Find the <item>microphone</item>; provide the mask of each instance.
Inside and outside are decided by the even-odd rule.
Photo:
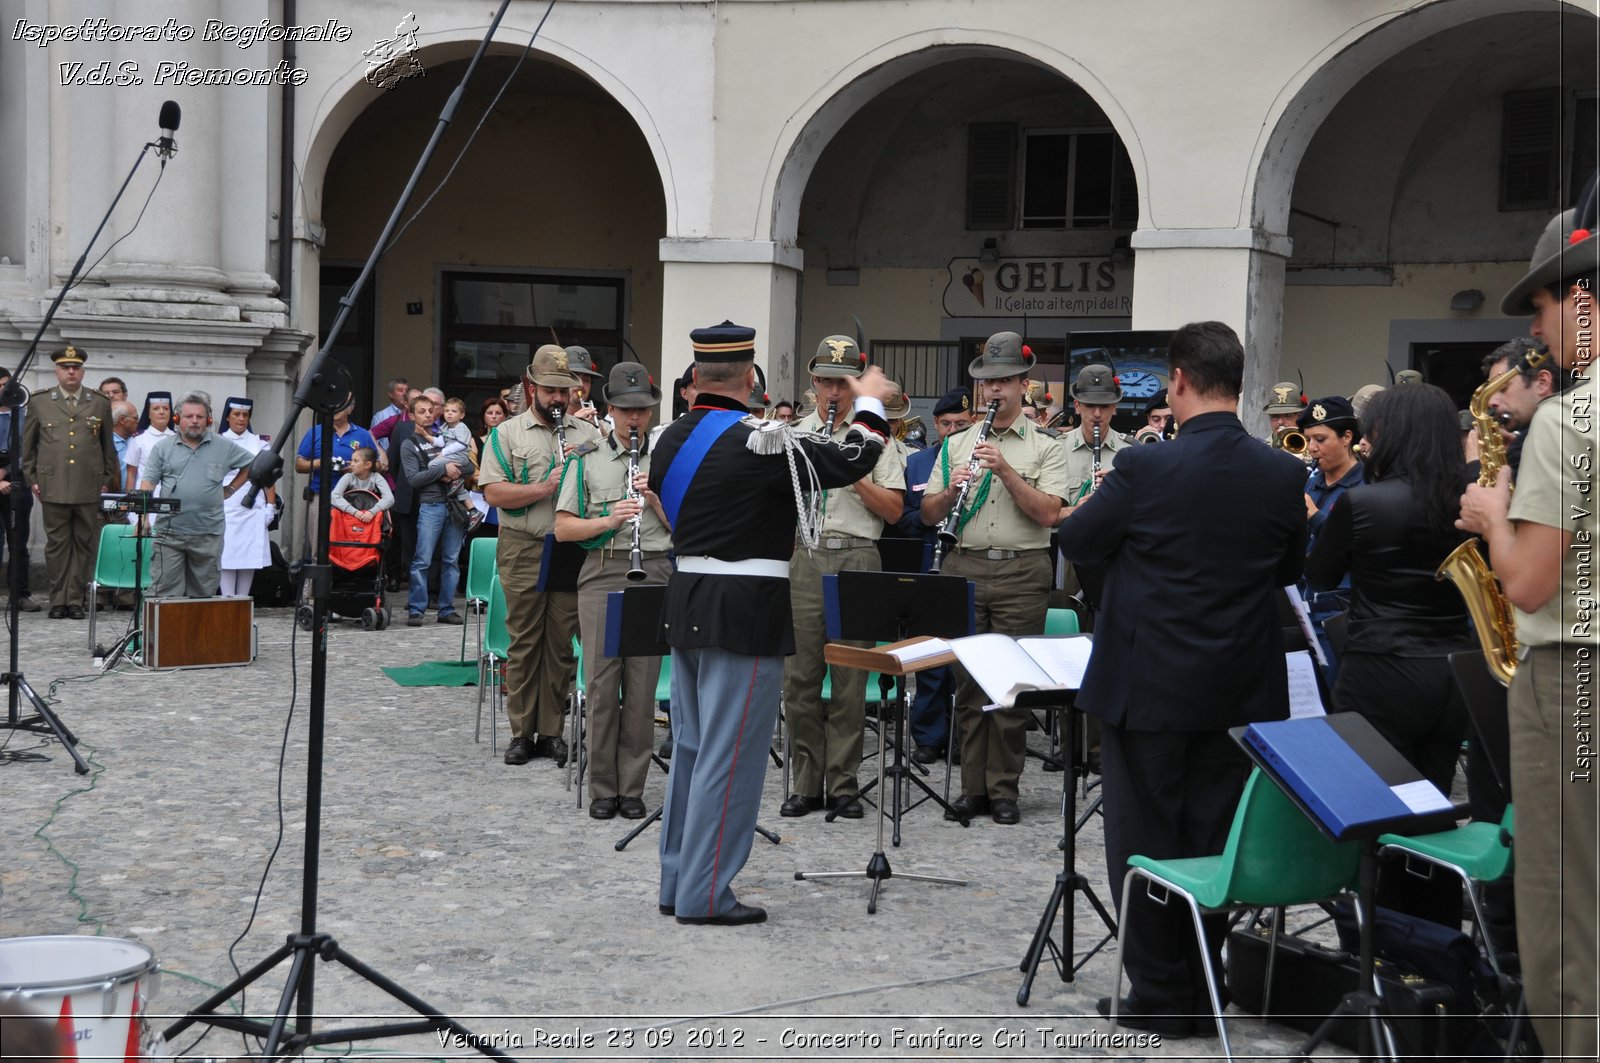
[[[157,142],[157,155],[164,160],[172,158],[177,152],[174,135],[181,123],[181,108],[176,101],[168,100],[163,103],[160,110],[159,121],[162,135]]]

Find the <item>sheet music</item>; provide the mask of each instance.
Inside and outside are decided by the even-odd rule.
[[[996,633],[986,633],[951,641],[950,647],[962,665],[997,706],[1009,708],[1013,705],[1017,694],[1025,690],[1052,688],[1058,684],[1010,636]]]
[[[1401,799],[1410,811],[1417,814],[1444,811],[1452,807],[1450,801],[1434,784],[1427,780],[1418,780],[1413,782],[1389,787],[1395,796]]]
[[[1092,639],[1087,636],[1055,636],[1017,639],[1017,643],[1050,675],[1054,685],[1071,689],[1080,688],[1092,651]]]
[[[903,665],[933,657],[950,651],[951,645],[949,641],[937,638],[931,638],[921,642],[887,651]]]
[[[1326,715],[1316,679],[1315,666],[1308,651],[1293,651],[1286,654],[1288,674],[1288,689],[1291,719]]]
[[[1307,604],[1296,586],[1288,585],[1283,589],[1295,613],[1302,631],[1318,664],[1324,667],[1329,665],[1311,621]]]

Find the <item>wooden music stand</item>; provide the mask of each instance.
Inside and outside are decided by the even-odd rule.
[[[827,664],[878,672],[902,679],[925,669],[956,663],[955,655],[949,650],[908,663],[902,663],[891,651],[899,648],[929,641],[928,636],[918,636],[874,649],[831,643],[824,646],[824,658]],[[868,914],[875,914],[878,896],[884,880],[895,877],[884,849],[884,823],[887,815],[886,804],[882,799],[886,753],[886,726],[879,725],[878,784],[880,793],[876,848],[865,870],[834,872],[794,872],[797,881],[822,879],[864,877],[872,880],[873,884],[869,899]],[[900,874],[900,879],[960,886],[968,885],[966,881],[928,875]]]

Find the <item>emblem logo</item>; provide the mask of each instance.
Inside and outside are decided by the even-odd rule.
[[[1326,409],[1322,404],[1318,403],[1311,409],[1313,419],[1320,422],[1327,418],[1327,413]]]
[[[566,354],[563,350],[562,352],[555,352],[550,355],[551,360],[554,366],[559,369],[565,371],[569,371],[569,362]]]
[[[849,340],[835,339],[824,339],[825,344],[830,348],[831,364],[843,364],[845,356],[849,348]]]
[[[1277,404],[1288,404],[1291,387],[1278,386],[1273,389],[1275,402]]]

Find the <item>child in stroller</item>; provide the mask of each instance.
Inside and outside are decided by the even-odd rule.
[[[392,525],[386,512],[394,505],[394,496],[383,476],[376,472],[376,451],[363,446],[352,453],[348,471],[338,480],[331,497],[329,558],[334,568],[329,609],[339,617],[360,617],[363,628],[382,630],[388,626],[391,615],[385,605],[382,562]],[[300,610],[301,627],[309,629],[310,609],[303,605]]]

